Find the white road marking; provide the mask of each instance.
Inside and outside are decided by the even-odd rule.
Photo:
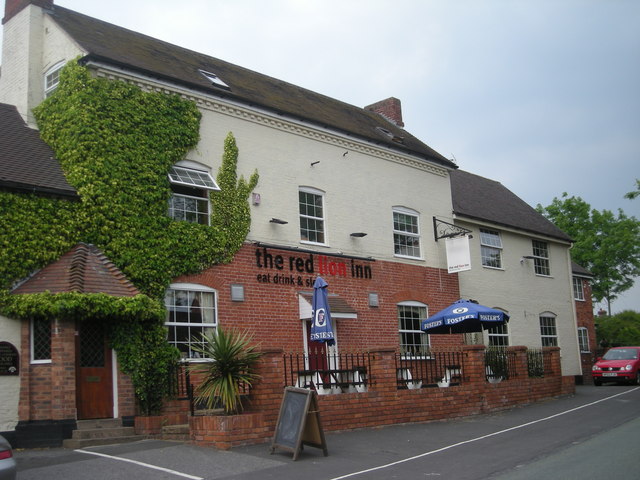
[[[201,477],[191,475],[165,468],[145,463],[134,460],[121,457],[113,456],[97,452],[83,450],[77,449],[76,452],[88,454],[128,463],[130,463],[147,468],[161,471],[169,473],[178,476],[186,478],[193,480],[203,480],[203,478]]]
[[[546,417],[502,430],[489,434],[460,442],[404,459],[376,467],[336,477],[329,480],[340,480],[375,471],[380,470],[421,458],[455,448],[459,446],[471,443],[519,429],[556,418],[560,416],[574,412],[614,398],[638,390],[640,386],[633,389],[623,392],[586,404]]]

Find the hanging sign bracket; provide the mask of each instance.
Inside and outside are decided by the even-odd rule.
[[[472,233],[472,230],[467,229],[438,219],[434,216],[433,219],[434,235],[435,241],[444,238],[453,238],[453,237],[466,235]]]

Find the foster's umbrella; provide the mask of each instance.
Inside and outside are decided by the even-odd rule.
[[[324,279],[318,276],[314,283],[314,288],[312,300],[312,318],[310,340],[318,342],[325,342],[329,347],[335,343],[334,334],[327,296],[327,289],[328,285]]]
[[[455,302],[450,306],[430,317],[422,321],[421,330],[430,334],[448,334],[478,332],[496,326],[505,324],[509,320],[509,316],[505,312],[478,304],[470,300],[464,300],[462,299]]]

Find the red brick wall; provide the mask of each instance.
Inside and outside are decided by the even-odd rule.
[[[180,277],[174,281],[205,285],[218,291],[218,319],[221,327],[249,328],[264,348],[278,348],[288,350],[301,351],[304,344],[302,324],[300,320],[298,294],[303,291],[311,292],[313,281],[319,269],[318,255],[313,254],[315,271],[311,273],[291,271],[289,260],[294,257],[308,260],[310,254],[269,248],[268,253],[274,257],[280,255],[283,259],[283,269],[257,267],[256,250],[262,251],[262,247],[245,243],[231,264],[214,266],[199,274]],[[371,278],[353,278],[348,267],[346,276],[323,274],[330,294],[338,294],[357,311],[357,319],[337,319],[334,322],[341,349],[397,348],[399,341],[396,303],[403,301],[418,301],[428,305],[430,313],[435,313],[460,298],[457,274],[448,274],[445,270],[394,262],[353,260],[360,265],[368,265],[371,269]],[[231,284],[243,284],[245,293],[245,302],[231,302],[230,289]],[[461,336],[434,336],[434,343],[461,343]],[[292,274],[295,285],[283,285],[273,281],[275,273],[289,278]],[[379,295],[379,307],[368,307],[368,295],[371,291]],[[350,263],[349,259],[338,257],[328,257],[329,261]],[[269,282],[258,280],[269,274]]]
[[[488,383],[485,379],[484,368],[484,346],[465,346],[463,368],[464,381],[461,385],[444,388],[426,388],[410,390],[398,390],[396,384],[396,369],[393,350],[380,350],[375,353],[371,374],[376,383],[365,393],[347,393],[332,395],[318,395],[318,401],[322,426],[325,431],[336,431],[413,422],[421,422],[467,416],[501,410],[575,392],[573,377],[560,377],[559,348],[548,349],[551,360],[550,370],[557,373],[543,378],[529,378],[526,369],[526,349],[522,347],[513,347],[519,358],[516,362],[518,373],[514,377],[497,384]],[[269,441],[273,437],[283,393],[282,351],[266,352],[260,369],[261,381],[256,384],[251,394],[252,402],[245,418],[232,420],[227,417],[190,417],[191,439],[197,444],[225,449],[236,446]],[[224,426],[219,423],[226,418]]]
[[[581,360],[584,383],[593,383],[592,378],[590,374],[592,365],[595,361],[595,357],[597,352],[597,343],[593,310],[591,284],[585,279],[583,279],[585,301],[576,300],[575,303],[577,318],[577,326],[587,328],[589,339],[589,352],[581,353]]]

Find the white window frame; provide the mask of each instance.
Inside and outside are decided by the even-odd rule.
[[[551,275],[550,264],[550,260],[549,256],[550,254],[549,243],[544,241],[536,240],[532,240],[532,251],[534,259],[534,270],[536,275],[549,277]]]
[[[396,303],[396,312],[398,324],[398,338],[401,354],[403,358],[428,358],[429,356],[430,340],[429,335],[420,330],[420,322],[428,317],[428,305],[421,302],[413,301],[404,301]],[[419,314],[417,329],[402,328],[401,319],[401,310],[406,307],[409,308],[417,308],[424,309],[424,314]],[[427,340],[418,344],[413,343],[411,344],[403,342],[403,334],[408,334],[412,335],[419,334],[419,338],[423,338]],[[414,351],[416,349],[425,350],[423,354],[417,354],[414,352],[407,352],[405,347],[413,347]]]
[[[175,192],[173,192],[169,200],[169,215],[173,220],[182,221],[204,225],[210,225],[211,215],[211,204],[209,198],[187,195]],[[206,206],[206,211],[202,212],[176,208],[176,200],[180,198],[189,199],[200,202]],[[205,218],[206,222],[192,221],[187,218],[190,215],[195,215],[197,219]]]
[[[584,280],[582,277],[578,277],[574,276],[573,279],[573,288],[574,300],[579,301],[585,301],[584,288]]]
[[[587,327],[578,327],[577,331],[578,335],[579,348],[581,353],[590,353],[589,334]]]
[[[45,72],[43,78],[43,82],[44,98],[47,98],[53,94],[57,88],[59,84],[59,78],[60,72],[66,62],[62,61],[56,64]]]
[[[556,315],[550,312],[544,312],[539,315],[539,323],[540,327],[541,343],[543,347],[554,346],[558,346],[557,319]]]
[[[494,327],[487,329],[488,346],[505,347],[510,345],[510,340],[509,335],[508,324],[504,322],[504,324]]]
[[[219,187],[211,175],[208,168],[196,162],[184,160],[179,162],[171,168],[168,174],[169,181],[172,186],[172,193],[168,203],[168,213],[169,217],[177,221],[185,221],[205,225],[210,225],[211,217],[211,203],[209,193],[211,191],[220,191]],[[206,212],[188,211],[184,209],[176,210],[173,202],[178,198],[193,199],[198,202],[206,202]],[[187,213],[195,214],[197,221],[193,221],[186,218]],[[200,219],[206,215],[206,222],[201,222]]]
[[[52,337],[52,328],[51,321],[47,319],[31,319],[30,324],[30,364],[48,364],[52,363],[51,355],[52,355],[51,339]],[[48,358],[35,358],[35,346],[34,337],[35,325],[36,321],[39,322],[48,323],[49,329],[49,354]]]
[[[216,330],[218,327],[218,292],[214,289],[200,284],[182,283],[174,283],[169,286],[165,295],[165,307],[167,311],[167,315],[165,321],[165,326],[169,329],[173,327],[187,327],[190,329],[201,329],[203,333],[207,329],[212,329]],[[174,311],[175,303],[170,303],[170,299],[174,298],[172,292],[183,292],[187,292],[187,294],[209,293],[213,295],[213,301],[211,306],[206,308],[211,310],[212,318],[212,322],[188,322],[176,321],[171,318]],[[208,361],[205,358],[199,357],[197,353],[191,351],[191,347],[193,336],[192,334],[186,342],[171,341],[171,334],[169,330],[167,339],[171,345],[188,344],[188,352],[182,352],[184,360],[191,361]],[[186,309],[191,307],[182,307]],[[204,309],[201,305],[199,308]]]
[[[404,207],[396,206],[392,208],[393,232],[393,240],[394,256],[402,258],[417,259],[422,259],[422,252],[420,226],[420,215],[417,211]],[[396,218],[397,215],[401,215],[415,218],[415,222],[416,232],[413,232],[396,228],[397,223]],[[402,238],[406,240],[410,240],[417,242],[417,246],[410,246],[401,244],[397,242],[397,238]],[[417,248],[418,254],[416,255],[407,254],[409,250],[416,250]],[[398,253],[405,249],[406,253]]]
[[[501,236],[499,231],[484,228],[480,228],[481,261],[484,268],[502,269],[502,252],[503,248]],[[496,260],[497,258],[498,265],[492,265],[491,262]]]
[[[327,230],[325,196],[325,192],[316,188],[300,186],[298,190],[298,205],[300,230],[299,231],[301,243],[316,245],[327,245]],[[310,215],[302,212],[302,205],[300,197],[301,194],[313,195],[321,199],[321,216]],[[322,226],[322,230],[312,230],[308,228],[303,228],[303,222],[307,221],[312,221],[317,227],[318,223]],[[318,241],[310,240],[310,235],[305,236],[302,232],[316,232],[316,234],[320,233],[322,237],[322,241]]]

